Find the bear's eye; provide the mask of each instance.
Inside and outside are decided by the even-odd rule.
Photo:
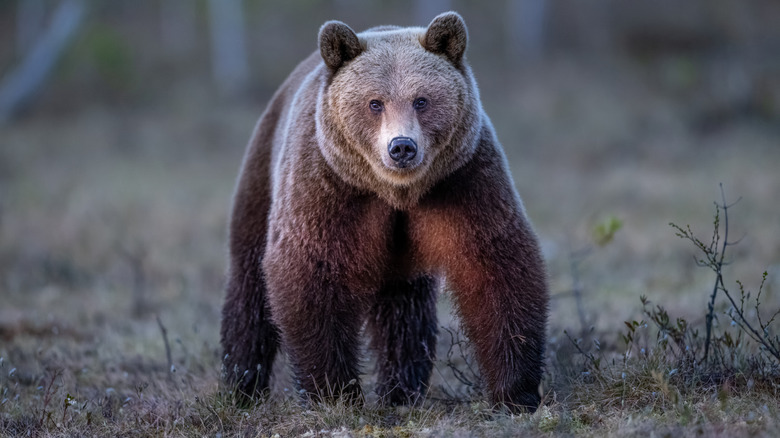
[[[383,104],[381,101],[377,100],[371,100],[369,104],[370,109],[374,112],[381,112],[383,109]]]
[[[423,97],[421,97],[414,100],[413,106],[417,111],[422,110],[426,108],[428,103],[427,99]]]

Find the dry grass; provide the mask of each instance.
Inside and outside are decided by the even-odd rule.
[[[662,341],[651,316],[655,304],[662,304],[674,320],[680,316],[702,331],[712,278],[691,261],[692,249],[674,235],[668,221],[710,233],[712,201],[719,199],[717,183],[722,181],[729,195],[744,197],[731,213],[733,235],[746,237],[730,252],[733,263],[724,269],[729,288],[738,278],[755,291],[764,270],[769,270],[763,303],[767,311],[777,308],[780,283],[780,212],[775,199],[780,190],[778,135],[775,128],[751,120],[737,121],[713,133],[693,132],[684,125],[684,107],[641,83],[625,84],[599,72],[546,66],[545,75],[530,75],[495,108],[486,87],[487,105],[507,150],[518,187],[541,236],[550,267],[554,292],[571,290],[571,254],[589,246],[592,250],[578,264],[589,329],[582,333],[573,300],[562,296],[552,301],[548,371],[544,387],[547,405],[534,415],[513,416],[494,411],[454,377],[445,360],[450,338],[442,335],[431,395],[422,409],[378,408],[371,397],[363,409],[342,405],[301,407],[282,378],[270,400],[251,409],[238,409],[220,386],[218,331],[225,257],[226,225],[232,188],[245,143],[260,108],[164,109],[104,113],[104,108],[61,117],[39,117],[0,129],[0,435],[73,436],[503,436],[530,435],[635,436],[776,436],[779,430],[776,367],[754,359],[763,357],[754,344],[742,344],[725,368],[698,368],[676,356]],[[605,247],[593,246],[591,230],[613,216],[624,226]],[[718,301],[719,337],[725,331],[727,305]],[[442,325],[454,327],[446,298],[441,304]],[[623,321],[635,321],[636,337],[629,343],[622,338],[629,332]],[[167,330],[171,369],[157,316]],[[639,296],[644,294],[653,302],[643,314]],[[580,341],[577,348],[564,334],[565,328]],[[452,403],[447,394],[471,399]]]

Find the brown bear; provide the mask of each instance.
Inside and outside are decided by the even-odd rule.
[[[445,278],[494,402],[532,411],[539,405],[548,302],[545,270],[539,246],[511,178],[503,152],[481,104],[475,80],[466,61],[467,29],[460,15],[450,12],[437,16],[427,28],[378,27],[358,34],[338,20],[325,23],[319,31],[319,50],[300,64],[276,93],[256,127],[245,156],[235,194],[230,227],[230,263],[221,332],[227,378],[243,396],[253,397],[267,391],[274,357],[283,345],[301,393],[319,399],[360,398],[359,369],[362,331],[365,326],[377,355],[377,394],[387,404],[415,403],[425,393],[433,365],[437,337],[436,292]]]

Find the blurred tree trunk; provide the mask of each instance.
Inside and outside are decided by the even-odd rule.
[[[243,2],[239,0],[209,0],[209,14],[211,26],[212,58],[213,75],[220,93],[225,97],[234,98],[247,89],[249,76],[248,61],[245,39],[245,31],[243,17]]]
[[[59,59],[75,35],[83,20],[85,8],[84,0],[62,0],[53,14],[49,27],[38,38],[26,55],[19,66],[9,72],[0,83],[0,123],[5,122],[26,106],[41,89]]]
[[[19,0],[17,4],[16,29],[16,45],[17,53],[22,54],[26,53],[30,48],[43,27],[45,15],[45,6],[43,0]]]
[[[451,0],[415,0],[414,4],[415,24],[423,26],[429,24],[434,17],[443,12],[452,10],[452,4]]]
[[[547,0],[508,0],[506,4],[505,25],[507,40],[507,52],[510,62],[524,63],[536,61],[543,53],[545,42],[545,34],[547,19]]]
[[[195,46],[197,18],[196,9],[196,2],[189,0],[162,0],[161,4],[160,15],[161,37],[163,49],[169,54],[177,56],[186,55],[192,52]]]

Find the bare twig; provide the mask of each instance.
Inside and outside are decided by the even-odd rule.
[[[673,223],[669,224],[677,230],[676,235],[692,242],[705,256],[701,259],[695,258],[697,266],[706,267],[712,270],[715,274],[715,280],[707,307],[706,322],[705,326],[706,332],[702,362],[706,362],[709,356],[710,345],[712,336],[712,328],[715,317],[715,304],[718,291],[724,289],[722,271],[725,261],[726,248],[732,244],[728,240],[728,209],[739,202],[739,198],[735,203],[730,204],[726,203],[725,193],[721,182],[720,187],[722,204],[715,202],[715,216],[713,224],[714,228],[713,235],[708,245],[696,237],[690,227],[683,228]],[[720,234],[720,214],[723,210],[724,228],[724,237],[721,243]]]
[[[449,400],[451,402],[469,402],[472,394],[480,392],[482,381],[479,373],[476,369],[468,349],[468,341],[462,338],[459,331],[446,327],[441,328],[450,335],[450,344],[447,352],[445,366],[449,368],[455,378],[465,387],[465,391],[459,391],[454,388],[447,379],[443,379],[447,387],[441,384],[439,388]],[[454,363],[457,357],[462,359],[465,370],[461,365]],[[437,372],[441,373],[437,366]]]
[[[156,315],[156,320],[161,331],[164,343],[165,348],[168,367],[169,375],[172,379],[172,373],[174,369],[173,364],[171,350],[169,342],[167,335],[167,329],[163,324],[159,315]]]
[[[724,236],[722,246],[719,255],[717,259],[711,258],[711,266],[716,274],[715,282],[708,306],[708,310],[706,322],[706,333],[703,358],[701,362],[706,362],[708,358],[714,314],[714,306],[718,290],[723,288],[722,268],[725,257],[725,252],[728,245],[728,234],[729,230],[728,213],[728,208],[732,205],[726,204],[725,193],[721,182],[720,187],[722,202],[720,206],[716,203],[716,210],[715,231],[713,235],[713,242],[712,247],[717,247],[719,235],[718,230],[719,226],[718,215],[718,209],[723,208],[724,226]]]
[[[55,369],[52,373],[51,377],[45,390],[43,397],[43,405],[39,422],[40,426],[42,427],[47,414],[46,410],[52,399],[54,395],[54,391],[52,389],[56,379],[62,375],[62,369]]]
[[[574,296],[580,324],[581,334],[584,335],[587,330],[587,323],[582,299],[583,289],[580,279],[579,270],[579,266],[582,261],[590,252],[590,248],[586,248],[578,251],[571,250],[569,254],[569,258],[570,270],[572,278],[572,295]]]
[[[755,329],[746,318],[743,308],[739,308],[729,292],[723,288],[724,294],[732,305],[732,308],[729,313],[732,318],[748,336],[761,345],[780,362],[780,349],[767,335],[767,333],[762,333]],[[767,332],[766,327],[762,327],[762,331]],[[734,313],[736,313],[737,318],[733,318]]]
[[[583,349],[580,345],[581,338],[574,339],[567,330],[564,330],[564,334],[580,354],[589,361],[590,365],[594,371],[600,371],[601,369],[603,354],[601,358],[597,357],[592,353]],[[601,382],[605,382],[605,377],[599,372],[592,375]],[[600,350],[600,345],[598,340],[594,339],[594,344],[599,352]]]
[[[702,364],[708,360],[715,315],[715,303],[719,291],[723,292],[732,307],[727,313],[732,320],[747,336],[760,345],[776,359],[780,362],[780,342],[776,342],[769,334],[769,326],[780,311],[775,312],[765,324],[762,320],[759,309],[761,293],[766,279],[766,272],[763,277],[756,300],[755,306],[758,328],[748,320],[745,314],[745,301],[749,299],[750,294],[745,292],[744,287],[741,282],[737,281],[741,292],[739,305],[723,282],[723,267],[729,264],[725,259],[726,248],[738,244],[743,238],[733,242],[729,240],[729,225],[728,210],[742,200],[740,196],[734,203],[727,203],[722,183],[720,184],[721,196],[721,203],[715,203],[716,207],[713,236],[708,246],[695,237],[689,225],[684,229],[674,224],[670,224],[677,230],[677,236],[691,241],[700,250],[704,253],[704,258],[696,260],[698,265],[707,267],[715,273],[715,280],[710,297],[706,319],[706,334]],[[723,213],[723,241],[720,240],[720,213],[721,209]]]

